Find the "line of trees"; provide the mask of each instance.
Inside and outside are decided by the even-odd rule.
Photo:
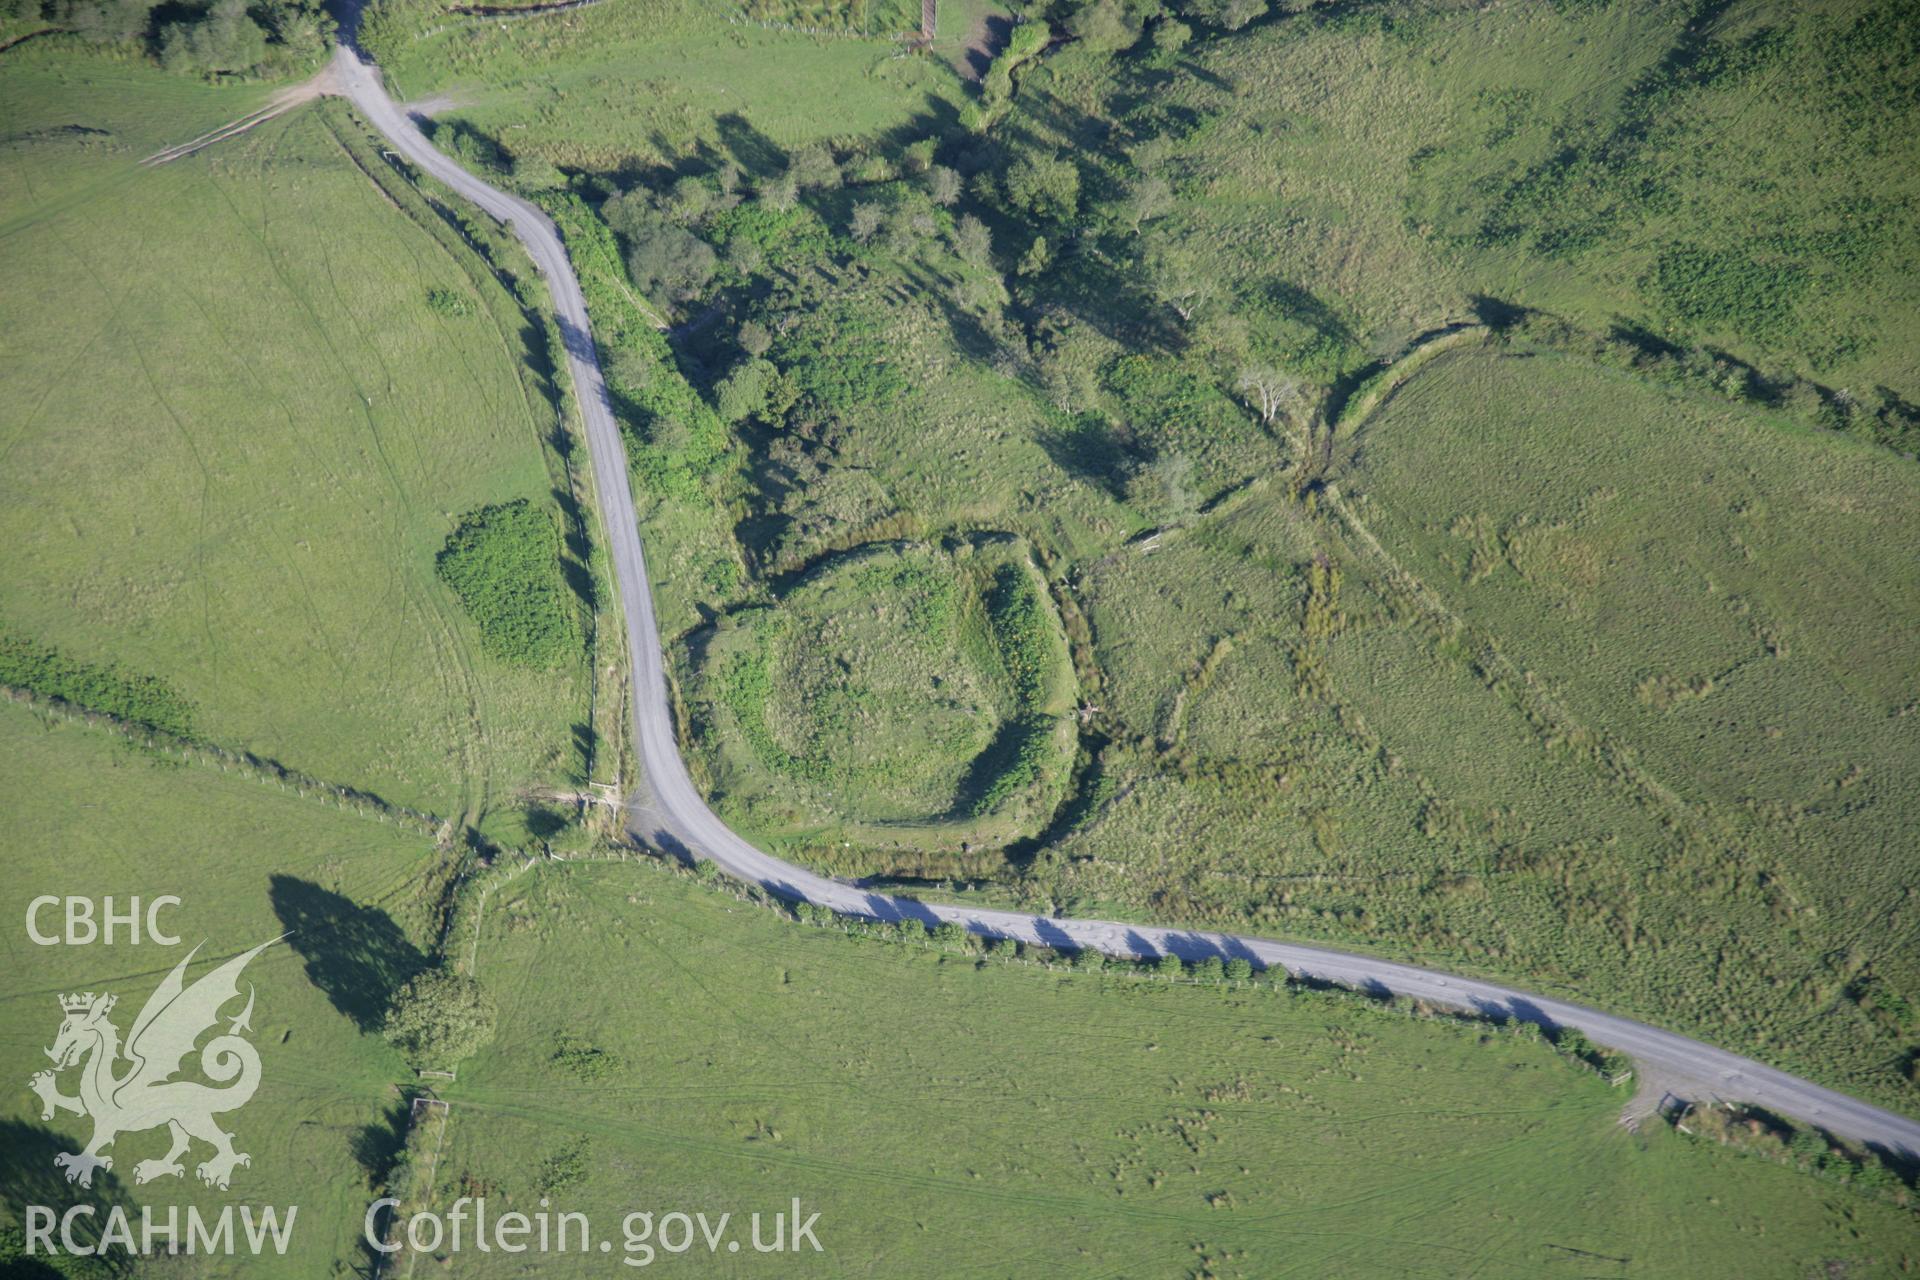
[[[99,45],[136,47],[171,71],[189,74],[234,76],[287,74],[314,63],[325,56],[336,26],[319,0],[208,0],[204,3],[172,3],[167,0],[0,0],[0,16],[15,19],[36,18]]]

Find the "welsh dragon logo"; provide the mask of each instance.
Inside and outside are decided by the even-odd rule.
[[[173,1078],[203,1032],[217,1024],[222,1007],[237,997],[241,970],[272,941],[231,959],[188,986],[183,977],[199,947],[195,947],[157,987],[137,1016],[124,1044],[109,1017],[117,1001],[113,995],[88,993],[60,996],[64,1018],[53,1046],[45,1051],[55,1067],[32,1075],[28,1086],[42,1099],[42,1120],[52,1119],[57,1110],[93,1117],[94,1136],[79,1153],[58,1153],[53,1160],[70,1181],[89,1188],[95,1169],[112,1170],[113,1158],[100,1154],[118,1135],[167,1126],[172,1143],[164,1158],[141,1160],[134,1168],[135,1183],[184,1174],[180,1160],[195,1138],[214,1147],[213,1156],[196,1166],[201,1181],[226,1190],[235,1167],[251,1164],[212,1117],[238,1109],[253,1097],[261,1076],[257,1049],[239,1034],[249,1030],[255,1000],[250,984],[245,1008],[199,1051],[200,1072],[224,1088]],[[78,1065],[81,1069],[78,1097],[60,1093],[56,1075]]]

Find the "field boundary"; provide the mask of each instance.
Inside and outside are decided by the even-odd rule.
[[[182,762],[231,773],[287,791],[290,787],[299,798],[314,800],[367,819],[404,826],[437,838],[445,832],[446,820],[431,813],[388,802],[376,794],[324,780],[286,766],[270,758],[140,724],[25,689],[0,684],[0,696],[43,715],[59,717],[64,723],[79,724],[118,736],[130,744]]]

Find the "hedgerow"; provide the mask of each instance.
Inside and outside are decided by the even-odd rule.
[[[54,698],[73,705],[188,737],[192,731],[193,705],[165,681],[155,676],[127,672],[113,664],[95,664],[75,659],[15,631],[0,627],[0,684]]]

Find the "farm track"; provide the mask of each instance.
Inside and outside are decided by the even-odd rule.
[[[638,838],[679,858],[708,858],[728,873],[785,898],[874,919],[956,923],[975,933],[1068,949],[1090,948],[1120,957],[1240,957],[1311,980],[1491,1015],[1579,1029],[1592,1040],[1636,1058],[1642,1071],[1687,1100],[1743,1101],[1810,1122],[1836,1136],[1920,1159],[1920,1122],[1740,1056],[1648,1024],[1500,984],[1356,954],[1253,937],[1108,921],[1067,919],[940,903],[871,892],[782,861],[757,849],[726,827],[694,788],[679,750],[650,589],[629,486],[627,461],[595,352],[583,296],[554,223],[533,204],[487,185],[436,150],[384,89],[377,69],[342,43],[330,69],[330,89],[343,94],[406,159],[512,230],[549,285],[584,426],[605,540],[621,602],[634,681],[633,726],[646,802],[629,801],[628,829]]]

